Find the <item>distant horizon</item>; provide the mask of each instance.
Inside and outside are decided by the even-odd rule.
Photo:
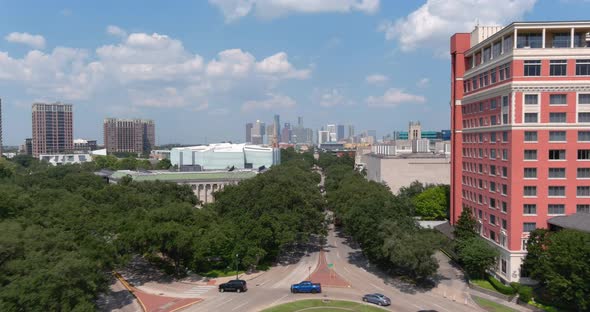
[[[408,121],[420,119],[425,129],[450,129],[449,86],[450,72],[449,39],[456,32],[470,33],[475,25],[508,25],[514,21],[543,20],[586,20],[587,2],[580,0],[545,1],[525,0],[515,2],[510,0],[484,1],[467,0],[463,2],[426,0],[415,2],[368,0],[282,2],[254,0],[242,7],[238,1],[149,2],[133,0],[123,2],[110,0],[92,3],[57,0],[48,2],[35,2],[33,12],[29,1],[10,1],[2,4],[3,29],[0,35],[0,97],[2,101],[3,142],[7,145],[20,145],[31,133],[31,105],[36,102],[73,104],[74,110],[74,137],[102,140],[102,121],[106,117],[152,119],[156,124],[156,142],[199,142],[244,141],[244,123],[263,119],[268,125],[276,113],[295,126],[298,116],[304,116],[304,126],[316,130],[328,124],[353,124],[357,132],[368,129],[376,130],[379,136],[406,128]]]

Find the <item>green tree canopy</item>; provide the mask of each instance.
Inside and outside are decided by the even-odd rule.
[[[426,189],[413,198],[413,203],[415,207],[415,214],[425,220],[443,220],[447,218],[449,208],[448,203],[448,194],[445,186],[435,186]]]
[[[485,277],[486,271],[492,269],[495,265],[499,256],[499,252],[492,246],[481,238],[479,237],[472,237],[460,242],[458,250],[459,250],[459,258],[465,269],[471,278],[481,278]]]

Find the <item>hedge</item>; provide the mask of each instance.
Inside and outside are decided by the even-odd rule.
[[[505,295],[513,295],[517,292],[516,291],[513,287],[504,285],[504,284],[495,278],[489,275],[487,277],[488,280],[497,291]]]
[[[526,286],[520,286],[518,289],[519,299],[522,302],[527,303],[532,300],[533,295],[533,291],[532,287]]]

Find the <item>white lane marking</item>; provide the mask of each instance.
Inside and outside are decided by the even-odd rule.
[[[336,254],[338,256],[336,257],[340,259],[340,256],[338,250]]]
[[[368,283],[375,288],[380,289],[378,290],[384,291],[384,289],[371,283]]]
[[[287,294],[278,299],[274,301],[273,302],[270,306],[274,306],[279,302],[288,296],[290,295]]]
[[[412,303],[412,305],[420,310],[422,310],[424,309],[420,306],[416,305]]]
[[[445,311],[451,312],[449,310],[435,303],[431,303],[434,305]]]
[[[343,269],[347,271],[347,272],[351,274],[351,271],[347,268],[344,266],[342,266]]]
[[[236,310],[249,303],[249,301],[247,301],[233,308],[232,311]]]
[[[227,300],[219,304],[219,306],[222,305],[226,304],[232,301],[234,298]]]

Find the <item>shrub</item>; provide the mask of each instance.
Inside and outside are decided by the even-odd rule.
[[[521,286],[521,284],[517,282],[511,282],[510,285],[514,290],[518,292],[518,291]]]
[[[525,303],[527,303],[530,301],[531,301],[533,294],[533,290],[531,287],[527,286],[521,286],[518,288],[519,300]]]
[[[488,275],[487,277],[488,281],[492,284],[497,291],[505,295],[513,295],[516,293],[515,289],[510,286],[505,285],[494,277]]]

